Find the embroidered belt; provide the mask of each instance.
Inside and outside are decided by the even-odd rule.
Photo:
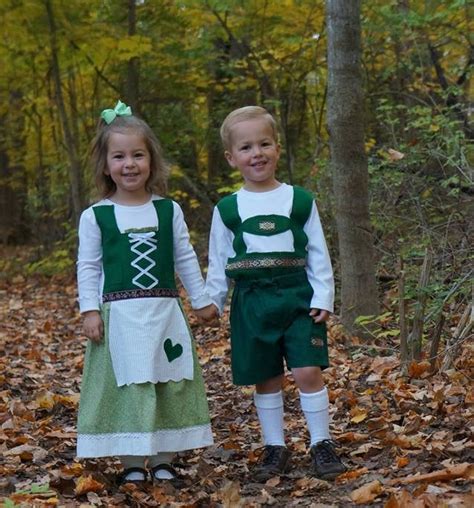
[[[154,288],[152,289],[136,289],[119,291],[111,292],[104,294],[102,298],[103,303],[114,301],[137,298],[161,297],[174,298],[179,297],[179,292],[177,289],[165,288]]]
[[[226,271],[230,272],[235,270],[259,268],[267,268],[290,267],[304,267],[306,264],[306,260],[302,258],[265,258],[261,259],[246,259],[229,263],[226,267]]]

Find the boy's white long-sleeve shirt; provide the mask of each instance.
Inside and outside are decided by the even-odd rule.
[[[101,301],[101,294],[103,283],[101,232],[96,220],[92,207],[100,205],[115,205],[115,216],[119,230],[123,232],[130,229],[158,226],[158,219],[152,200],[161,198],[154,196],[147,204],[136,206],[126,206],[113,203],[109,200],[103,200],[85,210],[81,216],[79,226],[79,243],[77,269],[80,313],[92,310],[99,310]],[[173,245],[175,269],[190,299],[192,307],[196,309],[202,308],[212,303],[205,290],[205,286],[196,254],[190,242],[189,232],[180,206],[173,200]]]
[[[313,296],[309,307],[334,312],[334,281],[332,267],[316,203],[313,201],[311,213],[303,229],[308,238],[306,267],[305,268],[309,281],[313,289]],[[211,226],[209,248],[209,264],[206,285],[206,289],[213,301],[222,313],[230,285],[230,280],[225,273],[225,269],[228,259],[236,255],[233,246],[234,234],[223,223],[219,210],[215,206]],[[239,215],[242,221],[257,215],[269,215],[274,214],[289,217],[291,213],[293,202],[293,186],[282,184],[277,188],[267,192],[249,192],[242,188],[236,194]],[[248,253],[253,252],[263,253],[274,252],[294,252],[294,243],[291,231],[271,236],[262,236],[244,233],[244,240],[246,244]]]

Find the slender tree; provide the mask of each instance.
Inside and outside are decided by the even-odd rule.
[[[70,119],[67,112],[63,91],[63,86],[61,78],[61,71],[59,63],[56,22],[51,0],[46,0],[45,4],[50,34],[50,43],[52,74],[55,85],[55,99],[62,125],[64,140],[66,146],[70,164],[70,170],[69,174],[71,190],[71,195],[73,218],[73,224],[78,225],[80,214],[83,208],[82,185],[81,165],[79,157],[78,140],[74,137]]]
[[[369,214],[368,179],[368,168],[364,145],[363,99],[360,66],[361,55],[360,0],[326,0],[326,6],[328,49],[328,109],[327,114],[337,229],[341,270],[341,315],[343,324],[351,331],[357,331],[354,322],[357,316],[377,314],[379,309],[374,263],[372,231]]]
[[[127,63],[126,92],[125,92],[127,101],[131,106],[133,111],[139,112],[139,65],[140,61],[138,56],[133,56]],[[128,36],[135,36],[137,32],[136,24],[137,26],[136,0],[126,0],[128,11]]]

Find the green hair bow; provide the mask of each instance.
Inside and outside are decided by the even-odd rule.
[[[114,109],[106,109],[101,112],[101,117],[108,125],[118,116],[131,116],[132,112],[131,108],[124,103],[119,100],[118,101]]]

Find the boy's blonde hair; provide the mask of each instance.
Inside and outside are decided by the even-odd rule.
[[[278,129],[277,124],[273,116],[265,109],[259,106],[245,106],[232,111],[224,120],[220,129],[220,135],[225,150],[229,150],[232,146],[231,135],[233,126],[238,122],[261,118],[265,119],[271,127],[275,141],[278,142]]]
[[[116,185],[110,176],[105,174],[107,166],[107,158],[108,144],[112,133],[130,134],[137,135],[142,137],[149,152],[150,156],[150,176],[146,183],[146,190],[151,193],[155,193],[164,196],[167,191],[167,180],[169,173],[169,167],[163,157],[161,146],[157,138],[151,129],[145,121],[133,115],[129,116],[118,116],[108,125],[102,118],[99,122],[96,136],[92,142],[90,152],[90,156],[95,175],[95,179],[98,191],[101,198],[106,198],[112,196],[116,190]]]

